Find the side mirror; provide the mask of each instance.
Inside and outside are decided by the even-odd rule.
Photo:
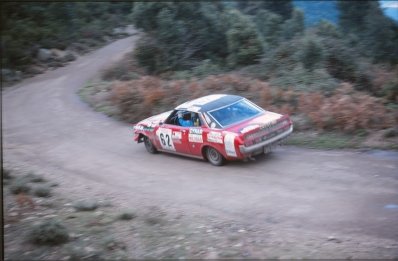
[[[159,126],[163,125],[165,123],[161,121],[160,123],[159,121]]]

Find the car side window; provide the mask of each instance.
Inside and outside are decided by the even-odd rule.
[[[165,122],[165,123],[184,127],[188,127],[201,126],[201,121],[199,116],[198,113],[188,111],[184,110],[175,110],[169,117]]]

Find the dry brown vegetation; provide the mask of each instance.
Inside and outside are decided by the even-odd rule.
[[[118,107],[120,116],[123,120],[134,123],[151,115],[172,109],[182,102],[209,94],[220,93],[235,94],[243,96],[253,101],[268,110],[291,115],[306,115],[310,120],[313,128],[320,130],[335,130],[350,132],[360,129],[382,129],[394,126],[398,123],[398,112],[385,106],[387,100],[383,98],[377,98],[366,93],[355,90],[350,83],[342,83],[332,94],[326,95],[321,92],[300,92],[291,88],[283,89],[272,86],[267,82],[234,74],[211,75],[203,79],[179,80],[169,81],[150,76],[145,76],[135,80],[114,83],[111,87],[111,102]]]

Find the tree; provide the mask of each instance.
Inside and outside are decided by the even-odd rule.
[[[388,62],[392,64],[396,64],[398,60],[398,49],[397,45],[398,35],[398,27],[391,19],[386,17],[381,10],[378,2],[368,0],[366,1],[338,1],[338,8],[340,12],[339,25],[339,29],[344,33],[351,34],[350,39],[357,38],[358,40],[354,43],[361,53],[371,58],[376,62]]]
[[[312,38],[306,38],[308,39],[304,39],[304,42],[303,47],[300,53],[300,57],[304,67],[308,70],[312,71],[318,63],[322,60],[323,56],[323,52],[321,44],[314,39]]]
[[[242,12],[246,14],[252,15],[256,15],[260,10],[265,10],[276,14],[282,17],[283,20],[289,19],[291,17],[293,9],[293,5],[291,0],[269,0],[265,1],[238,1],[237,8],[238,9]]]
[[[282,34],[282,28],[283,20],[281,16],[272,12],[264,10],[260,10],[256,15],[254,20],[256,24],[258,30],[261,34],[267,46],[271,47],[275,47],[279,42],[281,40]]]
[[[299,34],[303,34],[304,28],[305,30],[304,21],[304,16],[303,12],[297,9],[295,9],[293,13],[292,17],[284,22],[282,30],[283,30],[282,34],[284,39],[288,40],[292,38],[296,35]]]
[[[340,13],[339,20],[338,24],[341,31],[345,33],[352,33],[356,34],[360,33],[364,31],[365,20],[368,14],[370,8],[375,8],[378,3],[372,0],[351,1],[341,0],[337,0],[337,7]]]
[[[136,3],[133,10],[132,17],[135,22],[137,27],[142,28],[154,38],[159,50],[161,50],[161,54],[158,52],[152,55],[162,55],[162,62],[156,64],[156,72],[171,70],[182,70],[196,66],[204,59],[212,59],[223,58],[227,56],[226,47],[225,25],[219,19],[221,9],[218,3],[194,2],[177,2],[172,4],[166,2],[156,3],[151,2],[147,3]],[[144,45],[139,48],[146,48]],[[155,58],[151,60],[160,60]]]
[[[229,10],[225,15],[228,21],[229,27],[228,31],[226,33],[227,37],[228,55],[227,59],[229,65],[233,67],[239,65],[246,65],[256,63],[263,52],[260,38],[257,31],[255,26],[248,17],[245,16],[237,10]]]

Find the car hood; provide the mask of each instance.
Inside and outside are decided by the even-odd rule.
[[[137,123],[137,125],[141,125],[149,127],[153,127],[157,125],[161,122],[165,121],[170,114],[171,114],[172,110],[166,112],[152,116]]]
[[[239,123],[232,126],[226,128],[225,130],[232,132],[234,132],[240,134],[244,134],[260,128],[271,124],[276,123],[277,120],[282,118],[284,116],[280,114],[272,112],[267,111],[262,114],[261,115],[256,117]]]

